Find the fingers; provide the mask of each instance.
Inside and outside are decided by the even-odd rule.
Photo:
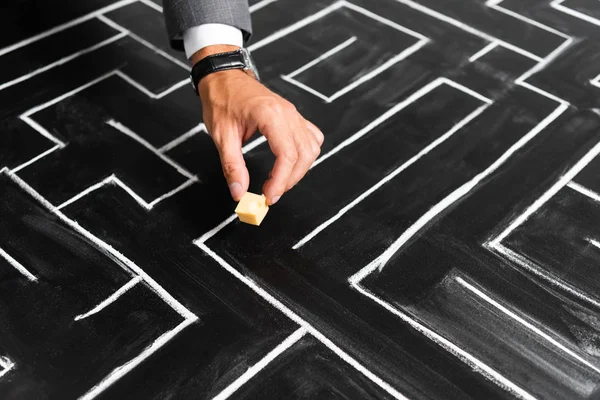
[[[263,187],[263,192],[267,199],[267,203],[271,205],[276,203],[287,189],[290,178],[299,156],[293,139],[289,134],[279,134],[267,136],[270,147],[276,158],[274,165],[269,178]]]
[[[228,184],[232,198],[236,201],[239,201],[243,195],[247,192],[249,184],[249,174],[245,164],[242,152],[241,136],[235,133],[227,133],[222,135],[216,134],[215,137],[219,137],[215,141],[219,154],[222,166],[223,172]]]
[[[319,146],[321,146],[324,142],[324,136],[322,132],[311,122],[307,120],[303,119],[303,121],[305,125],[308,130],[315,138]]]
[[[309,130],[306,123],[307,121],[298,114],[298,123],[292,128],[292,132],[295,132],[294,138],[296,143],[298,158],[288,182],[288,186],[286,187],[286,191],[292,188],[305,176],[320,153],[320,144],[318,141],[317,133]]]
[[[296,185],[306,174],[320,153],[320,147],[323,142],[323,135],[317,127],[305,120],[292,106],[288,109],[264,119],[266,124],[260,124],[262,133],[267,139],[273,153],[276,157],[276,161],[267,181],[263,188],[263,192],[267,198],[267,204],[275,204],[284,193]]]

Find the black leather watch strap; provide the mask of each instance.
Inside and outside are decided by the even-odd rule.
[[[193,66],[191,73],[192,84],[197,95],[198,95],[198,85],[201,79],[212,73],[226,70],[237,69],[242,69],[244,70],[248,68],[245,61],[244,56],[241,50],[236,51],[216,54],[208,56],[201,60]]]

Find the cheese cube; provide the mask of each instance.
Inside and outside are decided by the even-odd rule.
[[[247,192],[239,202],[234,212],[238,215],[239,220],[245,223],[259,226],[266,215],[269,209],[266,203],[266,197],[248,192]]]

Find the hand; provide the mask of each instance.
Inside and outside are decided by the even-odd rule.
[[[249,188],[249,175],[242,153],[242,145],[258,130],[265,136],[276,159],[275,163],[262,189],[269,205],[275,204],[284,193],[296,185],[305,175],[319,155],[324,136],[316,126],[303,118],[292,104],[270,90],[242,70],[229,70],[211,74],[200,80],[199,93],[202,101],[204,122],[218,150],[224,174],[234,200],[239,201]],[[209,46],[195,54],[193,58],[195,63],[210,54],[235,50],[233,46]]]

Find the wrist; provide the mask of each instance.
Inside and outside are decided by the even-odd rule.
[[[231,69],[233,70],[227,70],[211,73],[202,78],[198,83],[198,93],[202,99],[202,93],[206,93],[210,86],[213,86],[213,82],[217,85],[222,85],[223,79],[232,76],[234,77],[238,74],[244,72],[241,70]],[[210,45],[199,50],[192,55],[192,59],[193,65],[212,55],[236,51],[240,49],[240,47],[231,45]]]
[[[192,60],[192,64],[194,65],[203,59],[209,56],[216,54],[228,52],[236,51],[240,49],[240,47],[231,45],[210,45],[212,46],[207,46],[199,50],[193,54],[191,58]]]
[[[198,85],[198,93],[202,101],[207,100],[210,96],[210,94],[217,94],[226,92],[231,83],[235,81],[239,83],[239,79],[249,78],[248,76],[243,70],[235,69],[230,70],[220,71],[208,75],[201,79]]]

